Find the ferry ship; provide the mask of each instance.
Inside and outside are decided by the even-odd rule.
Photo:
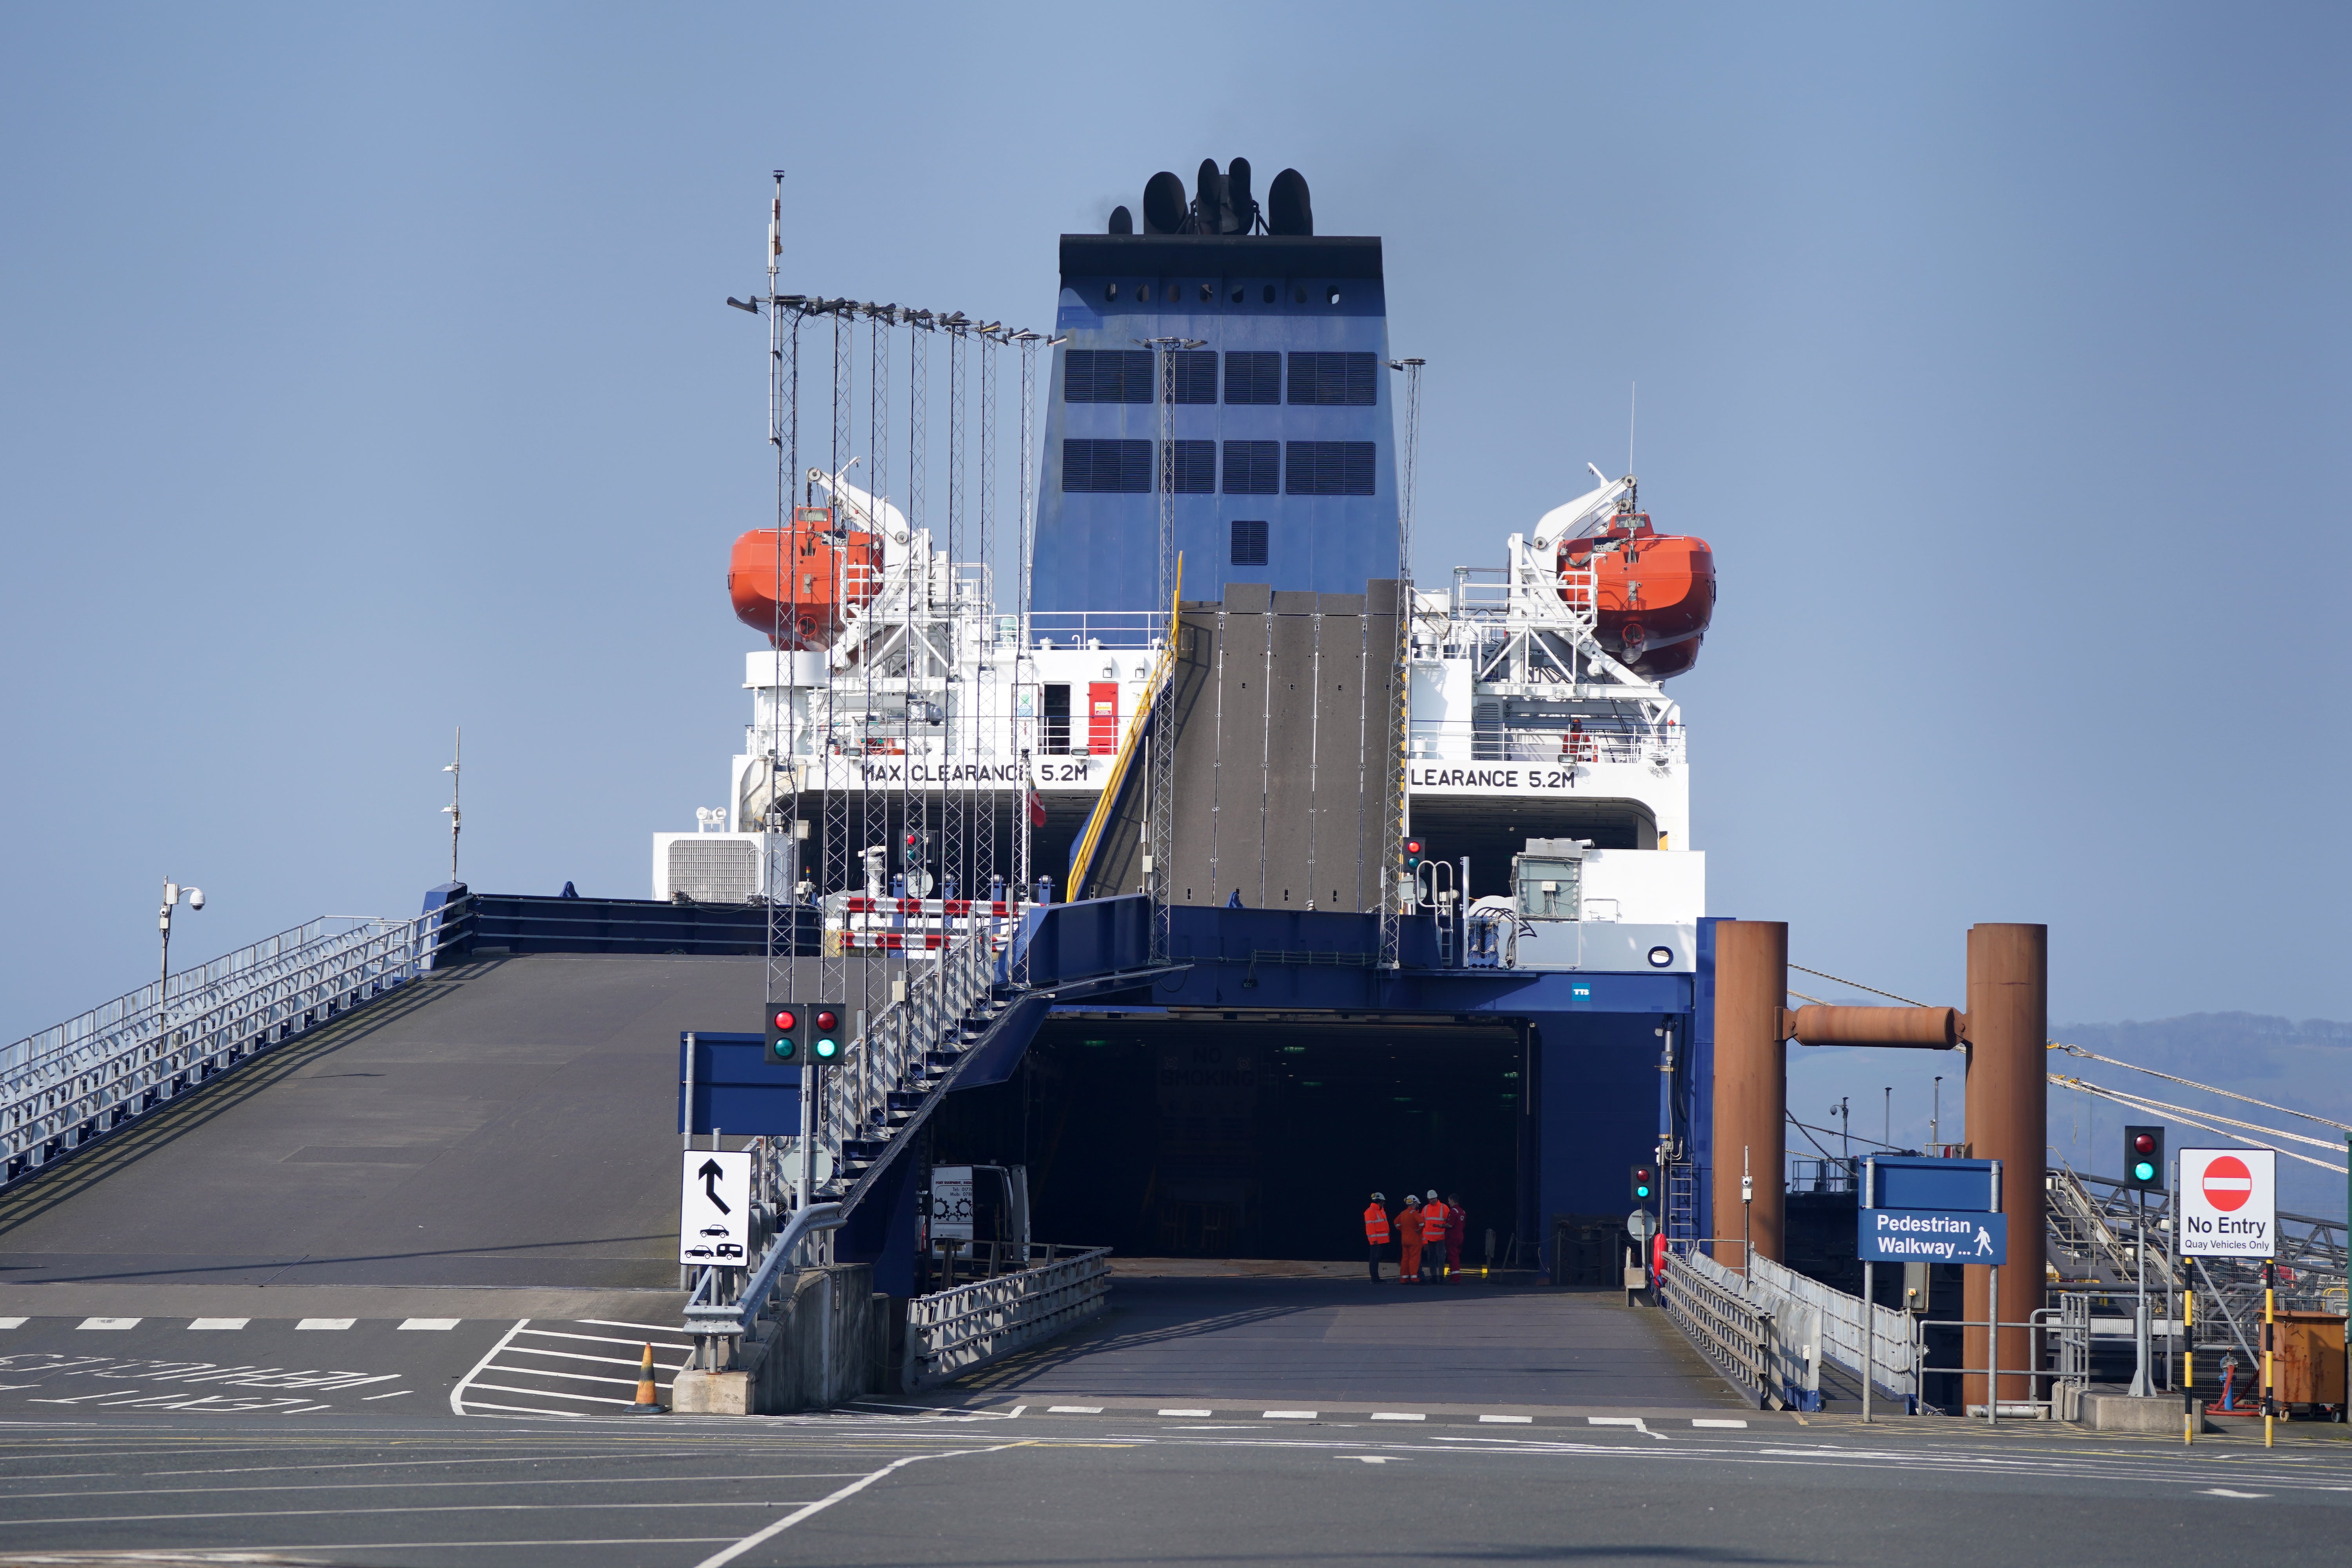
[[[1145,720],[1168,634],[1164,557],[1180,556],[1183,607],[1352,604],[1404,572],[1412,451],[1400,451],[1399,417],[1419,363],[1391,357],[1381,239],[1317,234],[1306,180],[1286,169],[1256,201],[1245,161],[1149,182],[1139,223],[1120,206],[1103,233],[1060,237],[1058,306],[1050,336],[905,308],[788,294],[794,336],[775,350],[780,401],[831,342],[835,422],[818,462],[798,411],[778,419],[780,517],[736,540],[725,582],[734,613],[760,638],[740,676],[752,710],[729,769],[726,805],[699,812],[698,830],[653,835],[655,899],[821,904],[829,951],[872,943],[922,949],[949,914],[1013,921],[1026,903],[1089,895],[1086,864]],[[1585,465],[1592,485],[1433,584],[1410,583],[1397,660],[1405,686],[1402,833],[1425,873],[1331,889],[1345,908],[1450,900],[1508,906],[1522,860],[1542,858],[1548,913],[1578,928],[1574,956],[1608,926],[1679,935],[1633,946],[1658,966],[1688,969],[1705,896],[1705,858],[1691,836],[1687,726],[1664,684],[1695,663],[1714,607],[1714,563],[1705,541],[1656,526],[1630,476]],[[1017,578],[1002,593],[990,560],[956,558],[987,535],[986,470],[974,528],[970,439],[952,432],[946,518],[924,515],[919,467],[896,479],[873,452],[851,454],[865,398],[887,406],[893,371],[917,410],[901,448],[923,461],[921,359],[900,355],[900,331],[949,344],[951,377],[1010,346],[1043,384],[1042,440],[1032,448],[1025,384],[1017,463],[1032,464],[1011,529]],[[1253,905],[1273,895],[1227,877],[1189,897]],[[1489,962],[1580,963],[1553,942],[1487,954]],[[782,253],[781,204],[770,215],[771,279]],[[891,420],[868,418],[875,447],[891,443]]]

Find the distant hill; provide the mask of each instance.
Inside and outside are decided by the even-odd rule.
[[[2352,1121],[2352,1024],[2326,1020],[2301,1020],[2234,1012],[2195,1014],[2156,1021],[2065,1025],[2053,1027],[2053,1038],[2107,1056],[2344,1121]],[[2241,1105],[2139,1073],[2050,1052],[2050,1070],[2074,1075],[2103,1086],[2322,1138],[2336,1135],[2323,1126]],[[2346,1213],[2347,1178],[2294,1161],[2280,1160],[2283,1207],[2337,1218]],[[2102,1101],[2079,1168],[2109,1177],[2120,1173],[2120,1127],[2139,1118]],[[2086,1098],[2053,1086],[2051,1103],[2053,1143],[2064,1152],[2072,1126],[2091,1121]],[[2172,1146],[2214,1144],[2227,1142],[2174,1122]],[[2304,1153],[2345,1163],[2340,1142],[2335,1152],[2288,1143]]]

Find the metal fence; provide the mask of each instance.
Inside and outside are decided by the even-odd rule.
[[[409,920],[325,916],[131,993],[8,1046],[0,1059],[0,1187],[23,1180],[98,1139],[201,1088],[221,1074],[429,971],[436,952],[464,924],[465,909],[453,906]]]
[[[1760,1257],[1754,1261],[1749,1289],[1769,1301],[1772,1296],[1804,1306],[1817,1315],[1819,1354],[1860,1378],[1867,1374],[1876,1393],[1902,1401],[1906,1413],[1916,1414],[1919,1407],[1918,1341],[1911,1315],[1851,1296]],[[1775,1306],[1774,1316],[1782,1334],[1792,1332],[1785,1310]]]
[[[1708,1359],[1731,1381],[1763,1405],[1778,1407],[1783,1404],[1772,1347],[1773,1325],[1769,1310],[1748,1297],[1743,1279],[1711,1258],[1696,1251],[1675,1259],[1660,1292],[1664,1309]]]
[[[1109,1247],[1095,1247],[1056,1259],[1053,1247],[1044,1247],[1045,1260],[1026,1268],[913,1300],[908,1304],[902,1376],[908,1393],[949,1382],[991,1362],[1057,1336],[1105,1310],[1109,1286]]]

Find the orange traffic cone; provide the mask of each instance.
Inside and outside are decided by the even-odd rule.
[[[635,1400],[629,1412],[633,1414],[667,1414],[667,1407],[659,1403],[655,1378],[655,1364],[652,1346],[647,1342],[644,1347]]]

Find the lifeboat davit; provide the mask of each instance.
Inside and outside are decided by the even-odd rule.
[[[1715,603],[1716,584],[1710,547],[1700,538],[1656,533],[1648,513],[1619,510],[1596,532],[1559,541],[1557,556],[1563,598],[1580,610],[1587,595],[1595,602],[1597,637],[1611,654],[1646,679],[1660,681],[1686,671],[1695,664]]]
[[[768,637],[781,650],[812,650],[828,647],[845,626],[848,609],[869,603],[879,591],[883,561],[882,541],[873,532],[835,528],[833,507],[795,507],[791,526],[782,531],[769,528],[743,532],[733,544],[728,577],[729,593],[738,619]]]

